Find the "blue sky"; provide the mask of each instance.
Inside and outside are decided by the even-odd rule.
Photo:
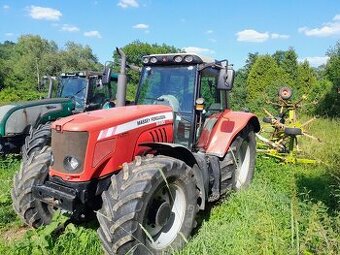
[[[137,39],[149,43],[165,43],[192,52],[196,52],[219,59],[228,59],[230,63],[234,63],[236,68],[242,67],[249,52],[267,53],[271,54],[277,50],[285,50],[292,47],[296,50],[301,60],[307,58],[314,67],[326,61],[325,52],[340,39],[340,0],[287,0],[283,1],[273,0],[254,1],[248,0],[235,1],[223,0],[208,1],[198,0],[175,0],[171,1],[159,0],[71,0],[67,1],[55,0],[44,1],[40,0],[0,0],[0,42],[7,40],[16,41],[21,34],[37,34],[47,39],[56,41],[61,48],[69,40],[84,44],[89,44],[101,62],[111,59],[112,53],[116,46],[121,47]]]

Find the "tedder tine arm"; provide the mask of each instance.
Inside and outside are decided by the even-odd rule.
[[[307,125],[313,121],[316,120],[316,117],[315,117],[311,119],[301,125],[301,127],[303,127]]]
[[[302,132],[303,135],[308,137],[319,142],[320,142],[322,141],[318,138],[308,134],[306,132]]]

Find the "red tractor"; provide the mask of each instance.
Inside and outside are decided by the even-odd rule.
[[[228,65],[226,60],[221,61],[205,58],[195,54],[180,53],[176,54],[161,54],[144,56],[139,85],[134,105],[124,106],[125,101],[126,77],[122,74],[118,79],[118,87],[117,106],[123,106],[107,110],[101,110],[75,115],[58,120],[52,124],[52,146],[43,148],[40,152],[36,152],[25,172],[21,173],[13,189],[14,208],[27,224],[36,227],[49,223],[55,210],[59,208],[69,213],[74,220],[83,220],[95,212],[100,225],[98,231],[104,250],[109,254],[162,254],[170,252],[183,246],[196,224],[195,218],[198,210],[204,210],[208,202],[215,201],[230,190],[238,190],[248,186],[253,177],[255,165],[255,133],[260,130],[259,121],[254,114],[243,112],[234,112],[228,108],[228,91],[232,88],[234,72]]]

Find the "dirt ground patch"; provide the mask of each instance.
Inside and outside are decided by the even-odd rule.
[[[7,230],[2,233],[1,234],[1,239],[8,243],[10,243],[17,240],[22,239],[22,238],[29,229],[29,227],[25,226],[20,226],[22,227],[17,227],[11,228]]]

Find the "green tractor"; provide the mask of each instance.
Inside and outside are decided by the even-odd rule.
[[[111,73],[109,69],[105,68],[104,72],[90,72],[92,71],[80,72],[64,73],[57,77],[44,76],[41,87],[48,87],[48,95],[46,99],[25,102],[13,103],[6,105],[0,106],[0,154],[15,153],[19,153],[21,147],[24,162],[32,152],[40,149],[45,145],[50,143],[51,132],[50,131],[50,123],[59,118],[82,112],[100,109],[106,107],[115,106],[112,102],[113,98],[116,94],[116,84],[118,77],[117,73]]]

